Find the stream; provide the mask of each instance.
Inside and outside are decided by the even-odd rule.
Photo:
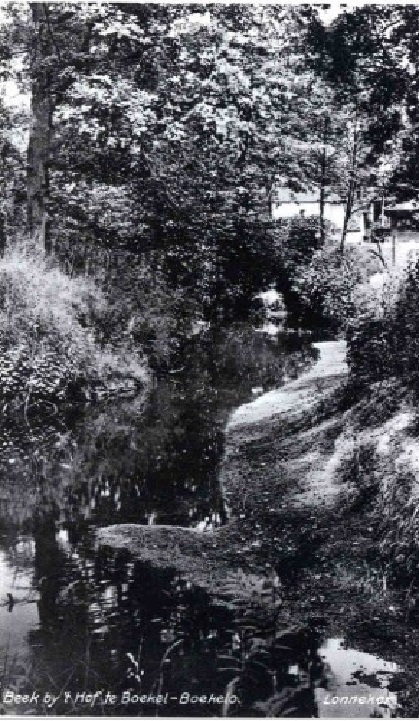
[[[305,337],[240,325],[195,338],[178,371],[156,381],[148,397],[94,405],[64,417],[29,417],[26,424],[3,424],[0,439],[0,645],[1,711],[5,713],[108,715],[200,716],[229,715],[339,717],[333,699],[339,695],[354,697],[355,689],[368,701],[348,701],[346,716],[362,717],[367,705],[369,715],[391,717],[399,707],[391,683],[399,668],[378,657],[346,646],[345,638],[329,637],[315,626],[279,628],[252,616],[251,609],[237,609],[192,586],[174,571],[156,568],[124,552],[96,546],[94,529],[116,523],[186,526],[209,532],[226,521],[219,477],[227,420],[236,408],[296,377],[316,359],[316,352]]]

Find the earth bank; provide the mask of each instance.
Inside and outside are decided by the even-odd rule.
[[[392,390],[393,402],[389,402],[389,387],[372,386],[369,397],[360,399],[349,388],[344,341],[317,344],[319,356],[314,366],[295,380],[239,408],[227,422],[226,445],[219,475],[229,521],[211,534],[191,529],[167,526],[115,525],[98,530],[98,544],[129,549],[134,555],[158,567],[173,567],[193,584],[207,590],[211,596],[239,606],[247,602],[262,608],[271,602],[274,587],[275,611],[282,622],[290,621],[325,627],[331,635],[344,635],[353,646],[395,662],[401,667],[399,695],[405,714],[417,714],[419,683],[415,661],[419,630],[414,580],[398,580],[394,559],[405,562],[409,558],[412,572],[415,566],[414,543],[415,517],[413,503],[416,491],[417,459],[413,402],[405,392]]]

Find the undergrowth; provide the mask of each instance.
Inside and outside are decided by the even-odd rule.
[[[77,400],[88,400],[100,389],[106,395],[106,391],[143,386],[147,380],[146,363],[127,338],[116,344],[101,345],[95,331],[95,321],[106,312],[107,303],[104,295],[92,280],[82,277],[68,278],[41,249],[22,245],[9,249],[0,261],[0,399],[4,413],[18,411],[28,412],[41,404]]]
[[[398,379],[389,379],[370,385],[361,400],[356,398],[353,406],[346,411],[343,418],[342,433],[335,448],[335,456],[338,460],[337,473],[339,482],[346,488],[340,507],[341,514],[363,517],[372,514],[375,526],[375,540],[377,557],[388,570],[389,579],[396,585],[409,585],[416,578],[419,567],[419,446],[417,435],[417,415],[413,392]]]

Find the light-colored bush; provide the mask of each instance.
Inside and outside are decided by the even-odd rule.
[[[338,243],[330,242],[314,252],[310,262],[307,266],[301,266],[294,280],[293,290],[298,293],[302,303],[309,308],[315,308],[325,318],[334,322],[336,326],[345,329],[356,315],[359,292],[368,284],[369,277],[380,270],[380,262],[368,250],[361,246],[346,246],[342,254]]]
[[[143,359],[131,347],[128,340],[122,337],[119,347],[102,347],[96,337],[94,321],[106,311],[106,298],[94,282],[83,277],[69,278],[39,249],[22,246],[10,249],[0,261],[0,395],[5,406],[19,406],[41,400],[65,400],[71,387],[80,386],[88,398],[90,386],[101,385],[106,391],[106,385],[124,377],[135,383],[144,384],[147,376]]]

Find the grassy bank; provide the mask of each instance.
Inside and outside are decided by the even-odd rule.
[[[107,299],[93,281],[83,277],[69,278],[41,250],[23,245],[7,250],[0,262],[0,396],[4,413],[31,413],[46,405],[88,400],[93,397],[126,391],[135,392],[147,382],[146,364],[121,331],[120,345],[102,345],[96,331],[97,322],[107,311]]]

